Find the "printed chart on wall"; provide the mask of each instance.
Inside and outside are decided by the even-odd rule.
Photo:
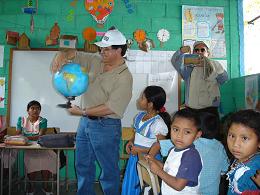
[[[5,78],[4,77],[0,77],[0,108],[4,108],[4,104],[5,94]]]
[[[165,107],[168,113],[172,114],[173,112],[178,110],[178,74],[176,70],[173,67],[170,60],[174,52],[172,51],[152,51],[146,52],[139,50],[129,50],[127,54],[127,63],[128,67],[133,76],[133,93],[132,98],[126,110],[126,112],[122,121],[123,126],[132,126],[134,118],[139,111],[137,110],[136,103],[140,95],[147,85],[154,85],[161,86],[166,91],[167,97]]]
[[[200,40],[205,42],[209,46],[211,55],[210,57],[215,58],[225,58],[226,56],[225,34],[224,23],[224,7],[212,7],[188,6],[184,5],[182,8],[182,36],[183,42],[190,43],[190,47],[195,40]]]

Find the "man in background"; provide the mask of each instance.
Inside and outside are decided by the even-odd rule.
[[[210,112],[218,116],[218,108],[220,104],[220,93],[219,86],[226,82],[228,79],[228,75],[226,71],[219,62],[209,59],[209,49],[205,42],[201,41],[196,41],[193,46],[193,55],[194,59],[189,61],[185,59],[185,53],[190,53],[190,46],[182,46],[179,50],[175,52],[171,60],[172,64],[181,76],[185,83],[185,106],[194,109],[199,112]]]

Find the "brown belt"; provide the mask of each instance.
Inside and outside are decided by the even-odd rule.
[[[86,116],[90,119],[93,120],[97,120],[104,119],[104,117],[94,116]]]

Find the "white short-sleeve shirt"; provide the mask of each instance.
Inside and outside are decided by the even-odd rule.
[[[163,119],[159,116],[152,122],[145,127],[142,134],[141,134],[137,132],[135,134],[135,139],[134,144],[146,147],[151,147],[157,140],[156,135],[162,135],[166,136],[168,132],[168,128]],[[138,125],[139,127],[143,125],[143,123],[145,122],[141,121],[140,122]],[[150,133],[149,137],[148,134],[148,133]],[[150,131],[150,132],[147,131],[151,130]]]

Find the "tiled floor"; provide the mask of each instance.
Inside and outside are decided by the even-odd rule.
[[[11,195],[25,195],[25,186],[24,178],[17,179],[17,173],[13,173],[12,179],[13,177],[12,187],[12,191]],[[61,180],[60,183],[60,195],[76,195],[77,186],[75,180],[68,184],[66,189],[65,180]],[[0,189],[3,187],[3,195],[8,195],[8,175],[6,170],[3,175],[4,177],[3,186],[1,186],[0,185]],[[39,181],[36,183],[34,183],[34,187],[35,191],[34,195],[45,195],[45,194],[42,189],[43,185],[43,182],[39,182]],[[99,182],[97,182],[94,184],[96,195],[103,195],[103,193]],[[53,191],[56,192],[56,186],[54,182],[52,189],[53,187]],[[36,179],[40,180],[41,178],[39,173],[36,177]],[[52,185],[50,184],[49,184],[50,186]]]
[[[76,195],[76,185],[74,185],[76,184],[70,185],[69,190],[70,191],[66,191],[65,187],[61,185],[60,190],[60,195]],[[23,195],[25,194],[24,187],[20,185],[14,185],[12,191],[11,195]],[[35,186],[35,190],[34,195],[45,195],[45,194],[42,190],[42,185],[40,184],[36,184]],[[96,195],[103,195],[103,193],[100,185],[97,181],[97,183],[95,183],[95,189]],[[7,189],[4,189],[4,191],[3,195],[8,195],[8,193]]]

